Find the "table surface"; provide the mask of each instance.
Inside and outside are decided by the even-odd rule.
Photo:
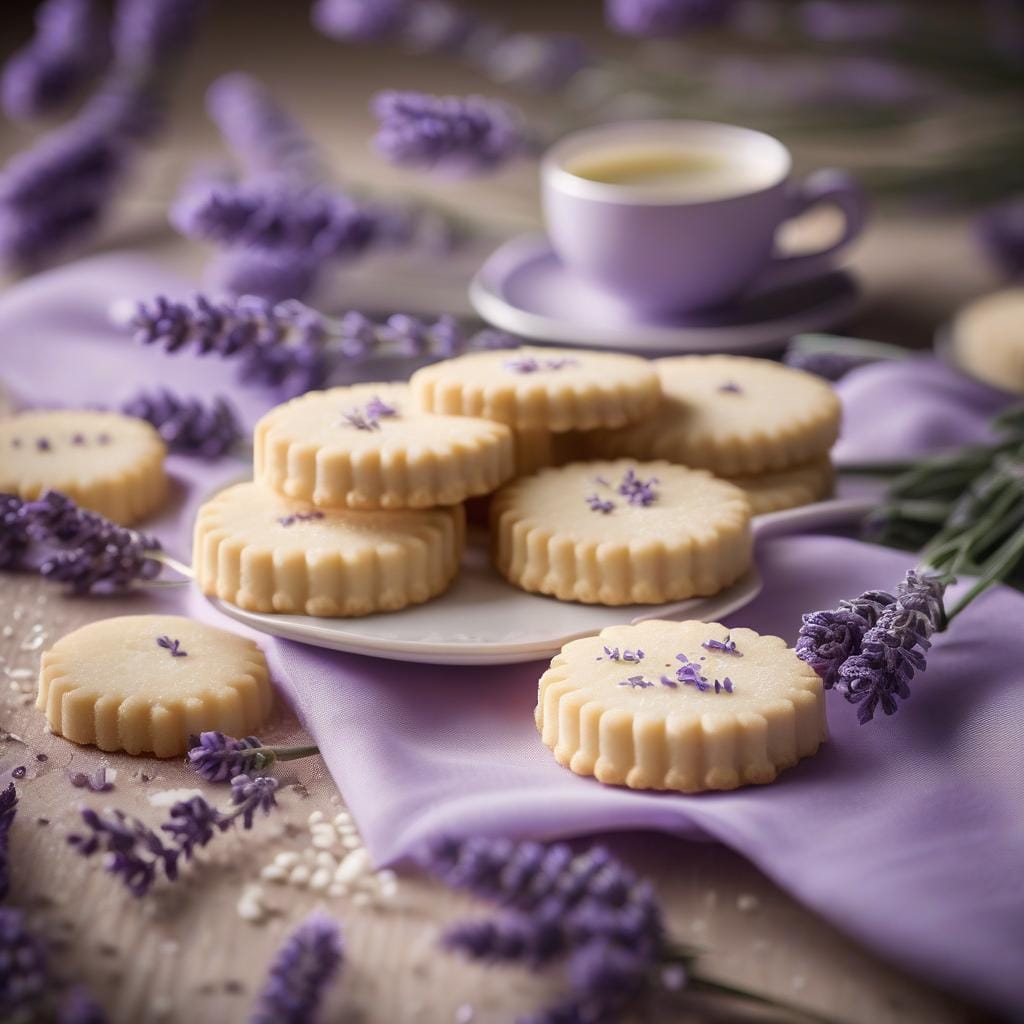
[[[69,630],[100,617],[140,610],[140,599],[76,600],[34,579],[7,576],[0,585],[0,665],[6,685],[0,695],[0,769],[27,762],[32,776],[20,785],[21,808],[12,839],[12,902],[29,909],[32,921],[58,951],[61,975],[87,982],[114,1022],[215,1022],[244,1019],[274,949],[290,927],[320,902],[343,922],[347,952],[344,982],[332,991],[325,1020],[380,1022],[507,1021],[541,1002],[550,982],[519,972],[470,966],[436,948],[438,928],[471,905],[411,875],[402,875],[395,898],[364,906],[258,880],[260,870],[277,852],[306,848],[310,812],[338,813],[342,799],[317,758],[280,766],[282,811],[250,833],[222,838],[177,887],[137,903],[109,877],[66,847],[80,800],[98,807],[113,804],[153,822],[161,815],[151,798],[197,781],[183,766],[77,748],[47,733],[32,703],[40,652]],[[140,248],[195,276],[205,253],[181,242],[165,226],[166,203],[192,161],[217,150],[216,138],[201,112],[204,85],[231,60],[264,78],[305,121],[347,179],[391,191],[423,193],[424,183],[380,164],[369,150],[368,95],[384,85],[461,92],[484,88],[478,77],[440,61],[336,46],[311,34],[295,7],[228,4],[205,36],[176,101],[170,140],[148,157],[99,248]],[[789,898],[751,865],[722,846],[625,835],[611,845],[656,882],[673,934],[708,951],[704,969],[717,979],[779,998],[849,1024],[943,1024],[984,1019],[981,1014],[886,965]],[[959,302],[994,283],[975,257],[963,221],[949,216],[887,213],[877,219],[852,257],[869,298],[853,329],[868,336],[923,346]],[[466,277],[491,241],[487,240],[445,262],[414,258],[357,267],[333,284],[332,301],[369,307],[466,311]],[[435,201],[480,213],[495,236],[537,225],[535,168],[525,165],[494,180],[425,189]],[[91,770],[104,763],[118,771],[113,793],[84,795],[68,785],[67,770]],[[666,1003],[654,1010],[653,1020],[738,1020],[737,1011]],[[259,883],[267,915],[260,924],[242,920],[236,909],[242,890]],[[264,734],[275,742],[301,742],[303,731],[285,708]],[[24,144],[25,136],[5,127],[0,142],[5,154]],[[807,167],[833,155],[805,145],[797,155]],[[555,5],[537,6],[536,19],[556,25]]]

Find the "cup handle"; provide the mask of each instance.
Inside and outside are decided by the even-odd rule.
[[[832,169],[824,169],[812,173],[794,187],[788,201],[788,208],[782,223],[801,215],[815,206],[825,203],[837,206],[845,217],[844,230],[837,241],[820,251],[790,255],[775,254],[768,269],[768,274],[773,284],[808,278],[827,269],[833,255],[858,237],[865,227],[868,217],[868,198],[859,184],[848,172]]]

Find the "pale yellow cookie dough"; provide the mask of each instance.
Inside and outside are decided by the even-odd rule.
[[[599,431],[585,438],[588,452],[595,457],[629,456],[640,459],[662,459],[688,466],[706,468],[723,477],[761,473],[808,463],[825,455],[838,437],[841,404],[830,386],[818,377],[766,360],[733,355],[671,357],[654,361],[665,397],[658,413],[642,422],[616,431]]]
[[[80,504],[121,524],[133,524],[158,509],[165,499],[167,483],[164,467],[165,445],[154,428],[143,420],[105,411],[30,411],[0,420],[0,492],[14,493],[25,499],[35,499],[48,490],[60,491]]]
[[[827,736],[822,680],[777,636],[764,636],[745,628],[729,630],[718,623],[653,621],[609,627],[598,635],[567,643],[540,680],[536,722],[544,743],[553,750],[557,762],[580,775],[593,776],[602,782],[640,789],[675,790],[690,793],[772,782],[780,771],[815,753]],[[703,647],[707,641],[735,644],[736,654]]]
[[[270,411],[257,424],[254,437],[255,477],[287,497],[308,502],[323,508],[380,509],[426,508],[457,504],[472,496],[489,493],[514,474],[513,440],[508,428],[488,420],[429,415],[415,410],[407,384],[365,384],[308,393]],[[373,415],[381,401],[395,414]]]
[[[742,490],[707,473],[661,462],[639,463],[632,459],[613,462],[573,463],[512,482],[494,496],[491,507],[492,558],[499,571],[516,586],[565,600],[612,605],[667,602],[717,593],[740,578],[751,564],[750,504]],[[654,497],[645,505],[637,494],[632,501],[618,490],[632,478],[644,481],[657,480],[647,492]]]
[[[970,374],[1001,389],[1017,393],[1024,393],[1024,287],[1015,287],[993,293],[968,304],[955,318],[952,331],[953,356],[955,361]]]
[[[200,590],[246,610],[332,617],[358,616],[383,611],[394,611],[441,594],[457,576],[464,544],[465,523],[462,505],[422,510],[377,511],[322,510],[286,499],[258,483],[242,483],[224,490],[200,508],[194,529],[193,567]]]
[[[417,370],[410,382],[418,406],[429,412],[481,417],[501,422],[519,429],[541,428],[554,432],[622,426],[651,416],[660,402],[660,386],[651,362],[632,355],[567,349],[525,347],[520,349],[472,353]]]
[[[79,744],[93,744],[104,750],[169,757],[185,753],[190,735],[212,730],[243,737],[262,726],[273,703],[265,655],[253,641],[183,617],[166,615],[140,615],[110,618],[91,623],[63,637],[42,657],[37,702],[53,732]]]
[[[830,459],[826,457],[806,465],[754,475],[726,478],[747,493],[755,516],[797,507],[823,500],[833,494],[835,481],[835,471]]]

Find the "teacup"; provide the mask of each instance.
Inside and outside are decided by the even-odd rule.
[[[762,132],[718,123],[676,120],[609,124],[572,133],[553,146],[543,158],[541,176],[545,218],[550,241],[561,260],[577,274],[637,310],[653,314],[691,311],[723,305],[768,282],[812,275],[828,268],[834,254],[861,233],[867,218],[865,195],[849,175],[837,170],[819,170],[800,182],[792,179],[792,156],[780,141]],[[844,215],[845,226],[838,240],[820,251],[789,256],[778,253],[775,234],[784,223],[819,204],[835,204]]]

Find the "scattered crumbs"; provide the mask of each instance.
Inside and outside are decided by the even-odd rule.
[[[50,819],[45,817],[38,817],[36,820],[37,825],[42,826],[46,826],[50,824]]]
[[[178,788],[157,791],[148,795],[147,800],[152,806],[161,808],[170,807],[177,803],[190,800],[195,797],[203,795],[202,790],[195,788]]]
[[[749,913],[757,910],[760,906],[760,901],[758,897],[752,894],[741,894],[737,900],[737,908],[742,912]]]
[[[263,901],[263,889],[259,884],[249,883],[244,886],[236,906],[236,910],[240,918],[254,924],[263,923],[270,914],[270,910]]]

